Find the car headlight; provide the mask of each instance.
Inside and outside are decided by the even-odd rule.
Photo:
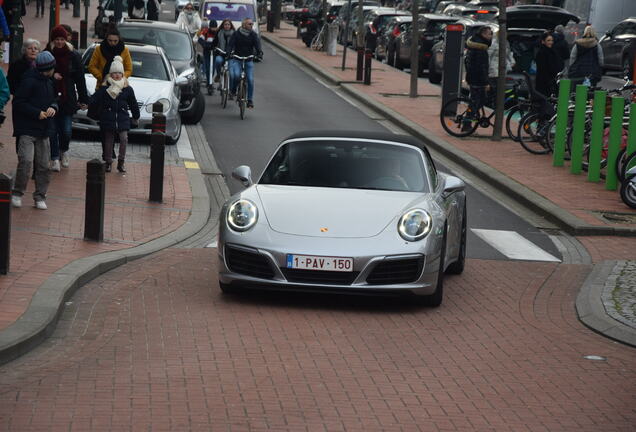
[[[408,241],[418,241],[425,237],[431,231],[432,225],[432,218],[429,213],[421,209],[414,209],[405,213],[400,219],[398,223],[398,232],[402,238]]]
[[[163,105],[163,109],[162,112],[165,113],[169,111],[171,105],[169,100],[165,98],[161,98],[155,102],[161,103]],[[146,105],[146,111],[151,114],[153,113],[153,104],[155,103],[150,103]]]
[[[230,205],[227,215],[227,222],[230,228],[235,231],[241,232],[249,230],[257,222],[258,216],[258,210],[255,204],[248,200],[242,199]]]
[[[194,81],[196,78],[196,70],[193,68],[189,68],[183,72],[178,76],[186,79],[189,81]]]

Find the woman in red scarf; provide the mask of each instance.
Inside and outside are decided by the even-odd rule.
[[[60,25],[53,28],[51,32],[51,41],[47,49],[55,56],[56,64],[53,77],[55,89],[58,96],[58,102],[59,110],[53,119],[54,127],[50,135],[51,151],[51,170],[60,171],[60,158],[62,167],[69,167],[69,160],[68,153],[72,130],[72,115],[80,108],[85,109],[88,103],[88,98],[83,69],[80,56],[67,41],[68,34],[65,28]]]

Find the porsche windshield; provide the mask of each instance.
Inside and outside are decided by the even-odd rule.
[[[301,141],[291,142],[281,147],[274,156],[265,170],[259,182],[262,184],[364,189],[421,192],[430,192],[420,151],[413,147],[389,144],[344,140],[342,141]]]

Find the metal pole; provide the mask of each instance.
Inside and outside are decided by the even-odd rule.
[[[553,166],[564,166],[564,161],[566,131],[568,124],[568,116],[571,81],[567,79],[561,79],[559,86],[556,129],[555,136],[553,159]]]
[[[584,142],[585,116],[587,99],[588,87],[584,85],[577,85],[575,99],[575,107],[573,124],[571,154],[571,163],[570,172],[574,174],[579,174],[582,169],[582,154]]]
[[[348,0],[347,6],[348,10],[348,17],[346,21],[344,35],[344,40],[342,40],[344,48],[343,51],[342,65],[341,70],[344,71],[345,69],[348,40],[347,33],[348,35],[351,13],[351,8],[352,0]]]
[[[11,212],[11,178],[4,173],[0,173],[0,273],[5,275],[9,272],[10,256]]]
[[[160,103],[153,103],[153,110],[152,131],[151,140],[151,159],[150,180],[149,201],[156,202],[162,202],[163,189],[164,171],[165,147],[165,136],[166,118],[163,114],[163,105]]]
[[[498,141],[502,139],[502,133],[505,104],[505,86],[507,49],[506,4],[506,0],[499,0],[499,16],[498,20],[499,26],[498,42],[499,46],[498,57],[498,73],[496,94],[495,121],[493,133],[493,140]]]
[[[88,240],[99,241],[103,240],[104,209],[105,189],[105,165],[99,159],[93,159],[87,162],[86,192],[85,205],[85,218],[84,239]]]
[[[409,98],[416,98],[418,90],[419,54],[419,4],[418,0],[413,0],[412,5],[412,14],[411,37],[410,68],[410,85]]]
[[[607,92],[603,91],[596,91],[594,95],[592,122],[592,129],[588,160],[588,180],[591,181],[596,182],[600,181],[601,150],[603,137],[605,109]]]
[[[364,26],[363,19],[364,21],[363,8],[363,0],[359,0],[358,5],[358,25],[356,38],[357,52],[357,65],[356,80],[361,81],[363,78],[364,48],[364,36],[363,34],[364,30]]]
[[[616,190],[618,181],[616,170],[616,161],[620,148],[623,132],[623,128],[622,124],[623,120],[625,104],[625,99],[622,97],[612,97],[611,111],[610,130],[607,160],[606,187],[607,190]]]

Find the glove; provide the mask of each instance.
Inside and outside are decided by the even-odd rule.
[[[263,60],[263,53],[261,52],[262,53],[258,53],[255,58],[255,62],[262,62]]]
[[[139,125],[139,120],[137,119],[132,118],[131,121],[131,126],[135,128]]]

